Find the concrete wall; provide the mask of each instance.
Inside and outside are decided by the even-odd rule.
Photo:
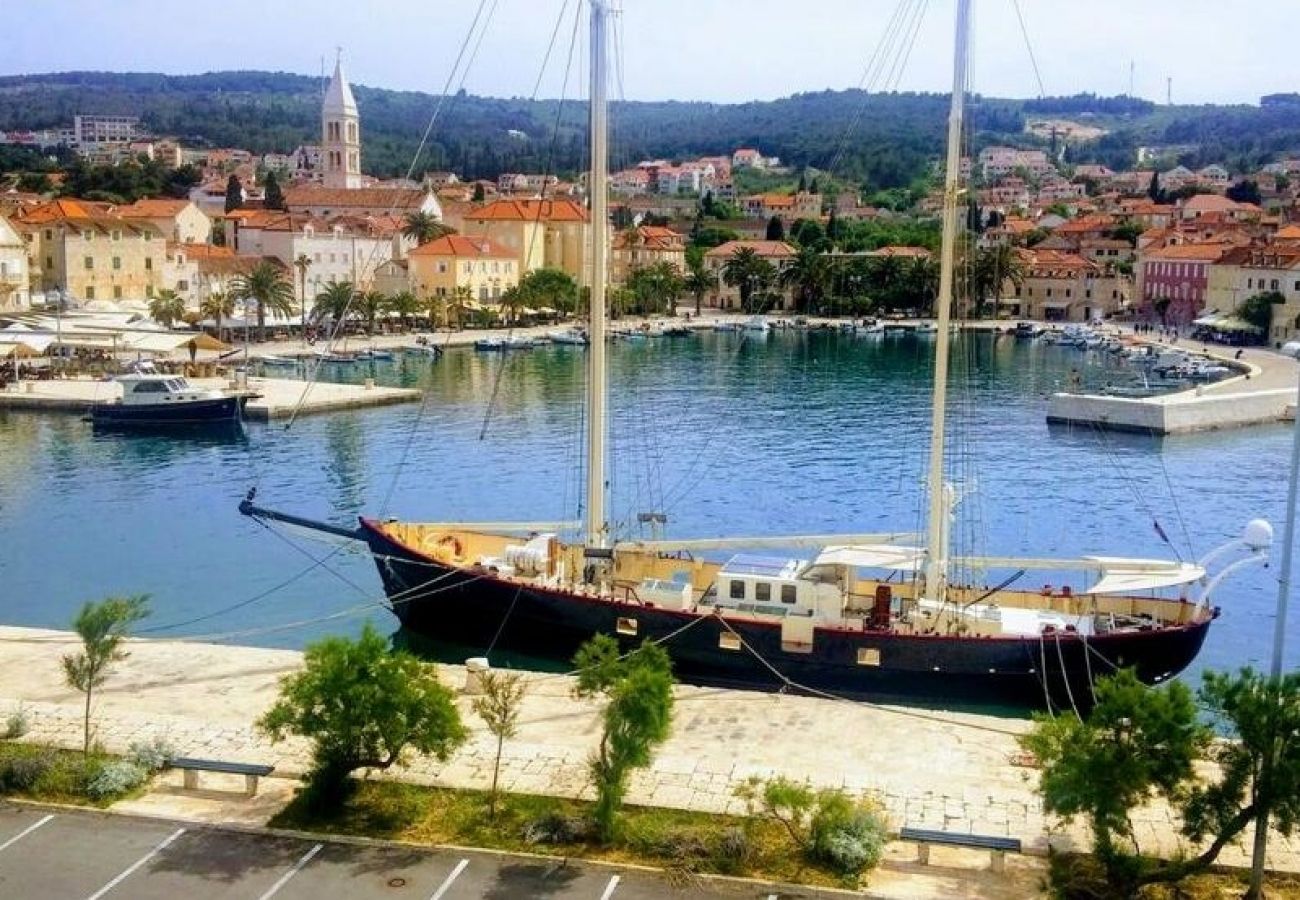
[[[1103,429],[1163,435],[1211,430],[1280,421],[1290,406],[1296,403],[1297,393],[1294,389],[1277,389],[1264,391],[1241,393],[1221,393],[1198,395],[1191,391],[1159,400],[1062,393],[1053,394],[1046,417],[1049,424],[1077,424],[1099,427]]]

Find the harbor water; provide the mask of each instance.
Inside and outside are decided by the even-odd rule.
[[[153,611],[141,632],[268,646],[298,647],[324,634],[356,632],[367,619],[386,632],[396,628],[368,553],[261,526],[237,513],[237,503],[251,487],[266,506],[349,525],[359,515],[429,521],[580,520],[585,351],[573,346],[506,353],[449,350],[438,360],[415,356],[323,369],[325,379],[422,388],[423,403],[248,426],[243,437],[99,434],[73,414],[0,413],[0,622],[66,628],[82,602],[112,594],[148,593]],[[611,345],[611,514],[620,535],[653,535],[642,513],[666,514],[666,537],[923,530],[923,475],[928,445],[932,340],[791,331],[629,340]],[[1281,532],[1290,431],[1280,425],[1162,439],[1045,425],[1047,398],[1080,374],[1087,388],[1132,377],[1103,355],[985,334],[958,337],[951,394],[950,473],[962,495],[953,542],[969,553],[1044,557],[1092,554],[1194,559],[1235,536],[1251,517],[1269,518]],[[1272,638],[1276,570],[1252,567],[1229,577],[1214,599],[1223,609],[1193,670],[1267,664]],[[1288,666],[1300,659],[1300,647],[1290,641]]]

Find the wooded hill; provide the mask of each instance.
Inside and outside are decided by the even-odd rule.
[[[695,102],[621,102],[612,106],[611,123],[616,168],[648,157],[673,159],[727,153],[739,146],[753,146],[796,167],[812,166],[864,183],[872,190],[906,186],[925,173],[942,152],[947,96],[907,93],[876,95],[850,90],[803,93],[772,101],[726,104]],[[154,134],[178,136],[188,146],[238,146],[257,153],[288,152],[300,144],[319,140],[320,78],[283,73],[234,71],[190,76],[80,72],[0,77],[0,130],[64,127],[76,113],[137,115]],[[975,97],[970,105],[974,149],[992,143],[1043,146],[1023,131],[1026,116],[1070,117],[1111,131],[1095,144],[1069,148],[1070,162],[1100,161],[1117,168],[1131,167],[1136,147],[1143,144],[1198,144],[1185,161],[1193,165],[1219,161],[1235,171],[1250,170],[1288,150],[1300,150],[1300,105],[1289,103],[1224,107],[1157,107],[1146,100],[1080,96],[1022,101]],[[535,101],[461,95],[449,98],[416,171],[451,170],[465,177],[494,177],[504,171],[548,171],[571,176],[585,167],[585,105],[579,102]],[[438,98],[429,94],[353,86],[362,117],[363,170],[385,178],[405,173]]]

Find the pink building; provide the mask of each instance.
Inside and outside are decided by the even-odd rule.
[[[1152,320],[1161,320],[1160,310],[1167,299],[1163,322],[1170,325],[1187,325],[1200,314],[1204,308],[1208,285],[1209,268],[1229,249],[1229,245],[1217,243],[1213,244],[1185,244],[1166,247],[1143,255],[1140,265],[1140,314]]]

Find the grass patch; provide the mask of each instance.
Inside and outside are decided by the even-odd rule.
[[[736,817],[662,808],[625,806],[618,839],[608,846],[598,842],[590,822],[591,803],[536,795],[501,793],[495,820],[489,820],[487,791],[441,789],[383,780],[357,782],[351,796],[333,812],[313,811],[302,792],[269,823],[273,827],[382,838],[429,844],[452,844],[653,866],[684,873],[715,873],[826,886],[852,886],[856,883],[806,860],[790,843],[783,829],[773,823]]]
[[[87,759],[81,752],[63,750],[36,745],[10,742],[0,742],[0,796],[9,796],[41,801],[90,806],[103,808],[127,795],[139,792],[139,788],[120,794],[94,799],[86,792],[90,783],[106,764],[118,760],[114,756],[93,752]]]

